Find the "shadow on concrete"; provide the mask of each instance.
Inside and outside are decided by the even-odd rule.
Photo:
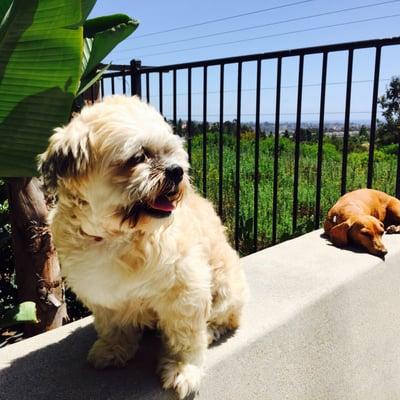
[[[208,348],[213,348],[218,346],[226,342],[235,335],[236,331],[237,330],[230,330],[224,334],[217,340],[214,341],[210,344],[209,344]]]
[[[4,369],[0,373],[0,400],[7,400],[17,399],[22,400],[34,399],[43,400],[106,400],[161,399],[177,399],[174,391],[166,392],[162,390],[156,371],[157,360],[161,350],[161,341],[154,332],[146,333],[136,356],[125,368],[99,371],[92,368],[86,361],[86,355],[96,336],[93,326],[88,326],[75,331],[66,338],[57,343],[31,353],[13,361],[9,367]]]
[[[173,390],[165,391],[161,388],[160,379],[156,372],[158,360],[162,352],[162,345],[160,335],[157,331],[145,331],[138,351],[134,359],[129,362],[126,367],[117,369],[96,370],[89,365],[86,360],[87,353],[96,338],[96,334],[92,325],[75,330],[67,337],[59,342],[40,349],[14,360],[11,365],[0,371],[0,400],[93,400],[113,400],[156,399],[175,400],[179,398]],[[212,347],[220,345],[233,336],[235,332],[229,332],[213,343]],[[191,400],[197,396],[193,395],[186,399]]]

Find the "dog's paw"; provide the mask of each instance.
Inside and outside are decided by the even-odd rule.
[[[109,367],[122,367],[126,365],[127,361],[133,357],[135,352],[133,348],[132,351],[127,351],[127,349],[120,345],[116,343],[111,343],[107,342],[102,339],[98,339],[93,345],[88,354],[87,360],[94,368],[99,369],[103,369]]]
[[[165,358],[161,360],[159,367],[163,389],[172,389],[176,391],[180,399],[184,399],[188,395],[198,392],[200,385],[201,378],[203,373],[201,368],[192,364],[188,364]]]
[[[400,227],[395,225],[389,225],[391,226],[387,227],[386,232],[388,234],[395,234],[400,232]]]

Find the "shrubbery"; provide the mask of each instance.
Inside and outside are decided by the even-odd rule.
[[[254,199],[254,154],[255,148],[254,133],[247,131],[241,135],[240,146],[240,210],[239,229],[240,251],[242,255],[247,254],[253,250]],[[300,145],[299,176],[299,193],[298,226],[293,235],[301,234],[313,229],[316,189],[318,143],[302,141]],[[272,227],[273,167],[275,141],[273,136],[262,136],[260,140],[259,195],[258,231],[259,235],[258,247],[262,248],[271,244]],[[277,223],[278,241],[293,237],[292,220],[294,160],[295,143],[293,139],[281,136],[279,142],[279,163],[278,218]],[[5,185],[0,180],[0,305],[7,307],[16,303],[16,290],[13,278],[13,260]],[[342,156],[341,148],[337,146],[338,138],[325,136],[323,150],[321,209],[321,219],[340,195],[341,164]],[[234,190],[235,185],[236,139],[234,135],[224,134],[223,181],[223,219],[228,228],[229,236],[233,239],[235,205]],[[374,154],[374,187],[392,194],[394,193],[397,162],[397,144],[377,147]],[[348,190],[365,187],[368,161],[368,145],[357,137],[350,137],[350,144],[353,151],[348,154],[348,177],[347,184]],[[207,195],[216,205],[218,201],[218,152],[219,134],[215,131],[207,133]],[[192,175],[195,186],[202,188],[202,135],[196,135],[192,140]],[[72,293],[67,292],[67,302],[71,319],[79,318],[88,314]]]
[[[6,309],[17,304],[16,291],[16,286],[14,280],[14,262],[11,239],[11,229],[9,221],[8,206],[6,186],[4,182],[0,179],[0,309]]]

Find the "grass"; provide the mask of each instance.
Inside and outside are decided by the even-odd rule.
[[[317,171],[317,143],[301,142],[300,147],[298,205],[298,222],[296,230],[292,230],[294,160],[295,145],[293,139],[281,137],[279,146],[278,173],[277,243],[314,229],[314,218]],[[254,194],[254,171],[255,149],[254,133],[243,133],[240,142],[240,188],[239,251],[242,256],[253,252]],[[272,245],[273,166],[274,156],[274,137],[261,137],[260,142],[258,230],[257,248],[261,249]],[[9,307],[17,302],[16,291],[14,280],[14,261],[12,252],[5,186],[0,179],[0,307]],[[340,141],[326,138],[323,149],[321,205],[321,216],[318,222],[321,223],[326,213],[340,195],[341,169],[342,155],[340,145]],[[236,138],[231,135],[224,135],[223,170],[223,220],[228,229],[228,234],[232,243],[234,237],[236,153]],[[374,174],[373,187],[394,195],[397,165],[397,145],[389,145],[387,148],[375,151]],[[218,201],[219,160],[218,151],[218,133],[207,132],[206,161],[207,196],[217,207]],[[357,145],[355,151],[350,152],[348,158],[347,190],[365,187],[367,178],[368,150],[364,145]],[[192,140],[192,175],[194,186],[202,188],[203,143],[201,135],[196,135]],[[67,296],[69,314],[72,320],[87,316],[87,311],[69,290]]]
[[[301,142],[300,147],[298,199],[298,214],[297,229],[292,230],[294,163],[295,142],[291,139],[281,136],[279,145],[278,184],[277,242],[311,231],[314,227],[317,171],[317,143]],[[243,255],[253,252],[254,196],[255,142],[253,133],[244,133],[240,141],[240,186],[239,251]],[[274,155],[274,137],[262,137],[260,141],[258,227],[257,249],[265,248],[272,244],[273,165]],[[340,196],[342,154],[340,150],[326,138],[323,149],[321,207],[320,225],[325,215]],[[223,220],[228,229],[228,233],[232,243],[234,235],[235,203],[236,139],[232,136],[224,135],[223,170]],[[395,155],[376,150],[375,154],[373,187],[394,195],[397,163]],[[218,133],[207,133],[206,160],[207,197],[217,206],[218,200]],[[348,154],[347,191],[365,187],[367,179],[368,151],[366,147],[359,146],[358,150]],[[202,173],[203,151],[202,136],[195,136],[192,140],[192,175],[195,186],[202,189]]]

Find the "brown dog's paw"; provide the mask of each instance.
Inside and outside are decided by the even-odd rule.
[[[400,233],[400,226],[393,225],[389,225],[391,226],[387,227],[386,232],[388,234],[393,234]]]

